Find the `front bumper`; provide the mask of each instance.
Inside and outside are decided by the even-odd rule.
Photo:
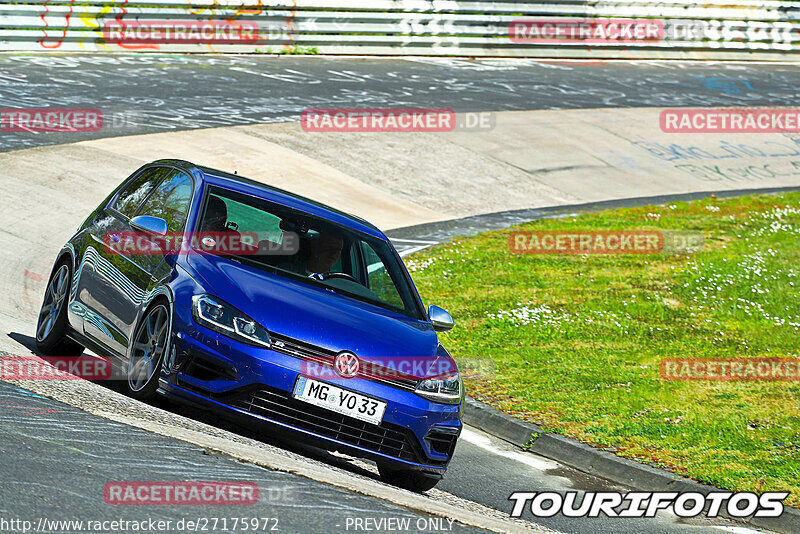
[[[251,426],[255,423],[278,427],[293,437],[330,450],[338,450],[403,469],[419,470],[438,477],[445,472],[461,430],[461,405],[449,405],[431,402],[406,389],[395,387],[389,382],[380,382],[359,377],[332,381],[335,385],[386,401],[387,407],[382,423],[376,425],[308,404],[290,396],[297,377],[316,367],[302,358],[268,348],[254,347],[220,335],[193,322],[190,317],[183,329],[175,327],[170,355],[159,380],[159,392],[174,399],[208,409]]]

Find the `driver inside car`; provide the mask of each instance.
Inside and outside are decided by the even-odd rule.
[[[306,246],[305,255],[302,251],[294,256],[281,267],[287,270],[303,275],[322,274],[330,272],[333,267],[338,261],[341,255],[343,244],[343,240],[342,236],[336,233],[325,230],[319,232],[318,236],[314,239],[310,239]]]
[[[340,258],[343,246],[343,238],[338,234],[331,232],[324,231],[319,234],[318,238],[310,242],[309,253],[306,258],[304,267],[306,274],[319,273],[326,273],[330,271]]]

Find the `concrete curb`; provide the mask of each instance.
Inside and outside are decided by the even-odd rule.
[[[560,435],[545,433],[538,425],[526,422],[504,413],[480,401],[467,397],[464,403],[463,419],[465,423],[531,452],[557,461],[586,473],[643,491],[690,491],[705,494],[722,490],[663,470],[609,453]],[[800,510],[787,507],[780,518],[736,518],[725,516],[735,521],[741,521],[753,526],[786,534],[797,533],[800,528]]]

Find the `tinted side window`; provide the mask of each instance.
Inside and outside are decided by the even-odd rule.
[[[159,217],[167,221],[168,231],[174,232],[182,229],[186,220],[191,199],[193,187],[191,179],[185,174],[174,170],[152,193],[147,199],[137,214]]]
[[[367,243],[362,240],[362,248],[366,264],[369,287],[381,300],[403,310],[404,306],[403,301],[394,283],[381,258],[375,250]]]
[[[224,199],[217,197],[225,202],[227,209],[227,223],[236,223],[238,232],[251,232],[257,234],[257,241],[266,240],[276,243],[281,244],[283,239],[283,232],[280,227],[281,220],[278,216],[240,202],[230,199]]]
[[[141,204],[156,184],[172,170],[165,167],[153,167],[145,170],[121,191],[112,207],[122,214],[129,218],[132,218]]]

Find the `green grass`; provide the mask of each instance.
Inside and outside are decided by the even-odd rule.
[[[469,369],[477,358],[490,358],[494,367],[483,365],[483,372],[466,372],[467,393],[515,416],[591,444],[728,490],[790,491],[789,504],[800,506],[800,382],[678,382],[661,380],[658,363],[664,358],[797,357],[800,332],[800,193],[776,196],[752,196],[607,211],[567,218],[536,221],[510,229],[457,240],[413,255],[407,262],[424,301],[446,307],[456,319],[456,328],[442,338],[453,355]],[[630,230],[635,229],[700,231],[706,240],[703,250],[694,254],[618,255],[523,255],[510,253],[507,239],[511,230]]]

